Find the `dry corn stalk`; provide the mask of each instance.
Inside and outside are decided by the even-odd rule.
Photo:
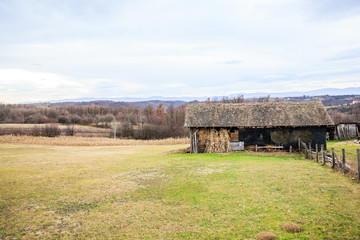
[[[212,130],[208,130],[205,153],[221,153],[230,152],[231,150],[229,133],[226,129],[222,129],[218,131],[214,129],[210,129]]]

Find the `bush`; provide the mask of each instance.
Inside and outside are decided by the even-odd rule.
[[[58,119],[58,123],[65,124],[71,123],[70,122],[70,120],[68,116],[67,116],[61,115],[63,116],[59,116]]]
[[[73,125],[68,125],[65,131],[66,136],[74,136],[75,134],[75,126]]]
[[[31,131],[31,135],[34,136],[41,136],[42,135],[42,131],[41,128],[35,125],[34,126]]]
[[[128,122],[124,122],[126,123],[122,123],[120,127],[117,129],[116,133],[117,137],[122,137],[124,138],[129,137],[133,137],[134,135],[134,131],[133,126]]]
[[[57,126],[59,125],[53,124],[47,124],[42,130],[42,136],[49,137],[55,137],[60,135],[61,133],[61,131],[59,127]]]

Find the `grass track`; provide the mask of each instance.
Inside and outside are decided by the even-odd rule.
[[[337,173],[312,161],[304,160],[299,157],[252,155],[244,153],[217,154],[165,154],[165,152],[186,146],[115,146],[107,147],[51,146],[0,144],[0,239],[23,238],[60,238],[151,239],[254,239],[256,233],[263,231],[272,231],[282,239],[360,239],[360,185]],[[282,224],[289,222],[304,221],[298,224],[304,229],[301,233],[288,233],[281,229]]]

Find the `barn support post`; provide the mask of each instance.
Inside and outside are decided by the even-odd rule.
[[[191,128],[190,133],[190,153],[193,153],[193,131]]]
[[[194,134],[194,153],[198,153],[198,142],[197,135],[197,131],[195,131]]]
[[[326,164],[325,163],[325,155],[324,146],[325,145],[321,144],[321,148],[322,160],[322,165]]]
[[[345,173],[345,165],[346,163],[345,160],[346,162],[345,157],[345,149],[342,149],[342,170],[344,175]]]
[[[318,144],[315,145],[316,155],[316,162],[319,162],[319,158],[318,149]]]
[[[196,131],[192,130],[191,129],[190,144],[190,153],[198,153],[197,134],[197,129]]]
[[[332,161],[331,168],[333,169],[335,166],[335,155],[334,148],[331,148],[332,156]]]

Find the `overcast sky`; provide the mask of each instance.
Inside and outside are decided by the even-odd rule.
[[[278,92],[310,90],[331,87],[339,88],[360,87],[360,1],[356,0],[221,0],[217,1],[205,0],[106,0],[0,0],[0,102],[9,103],[90,97],[206,96],[225,95],[243,92]]]

